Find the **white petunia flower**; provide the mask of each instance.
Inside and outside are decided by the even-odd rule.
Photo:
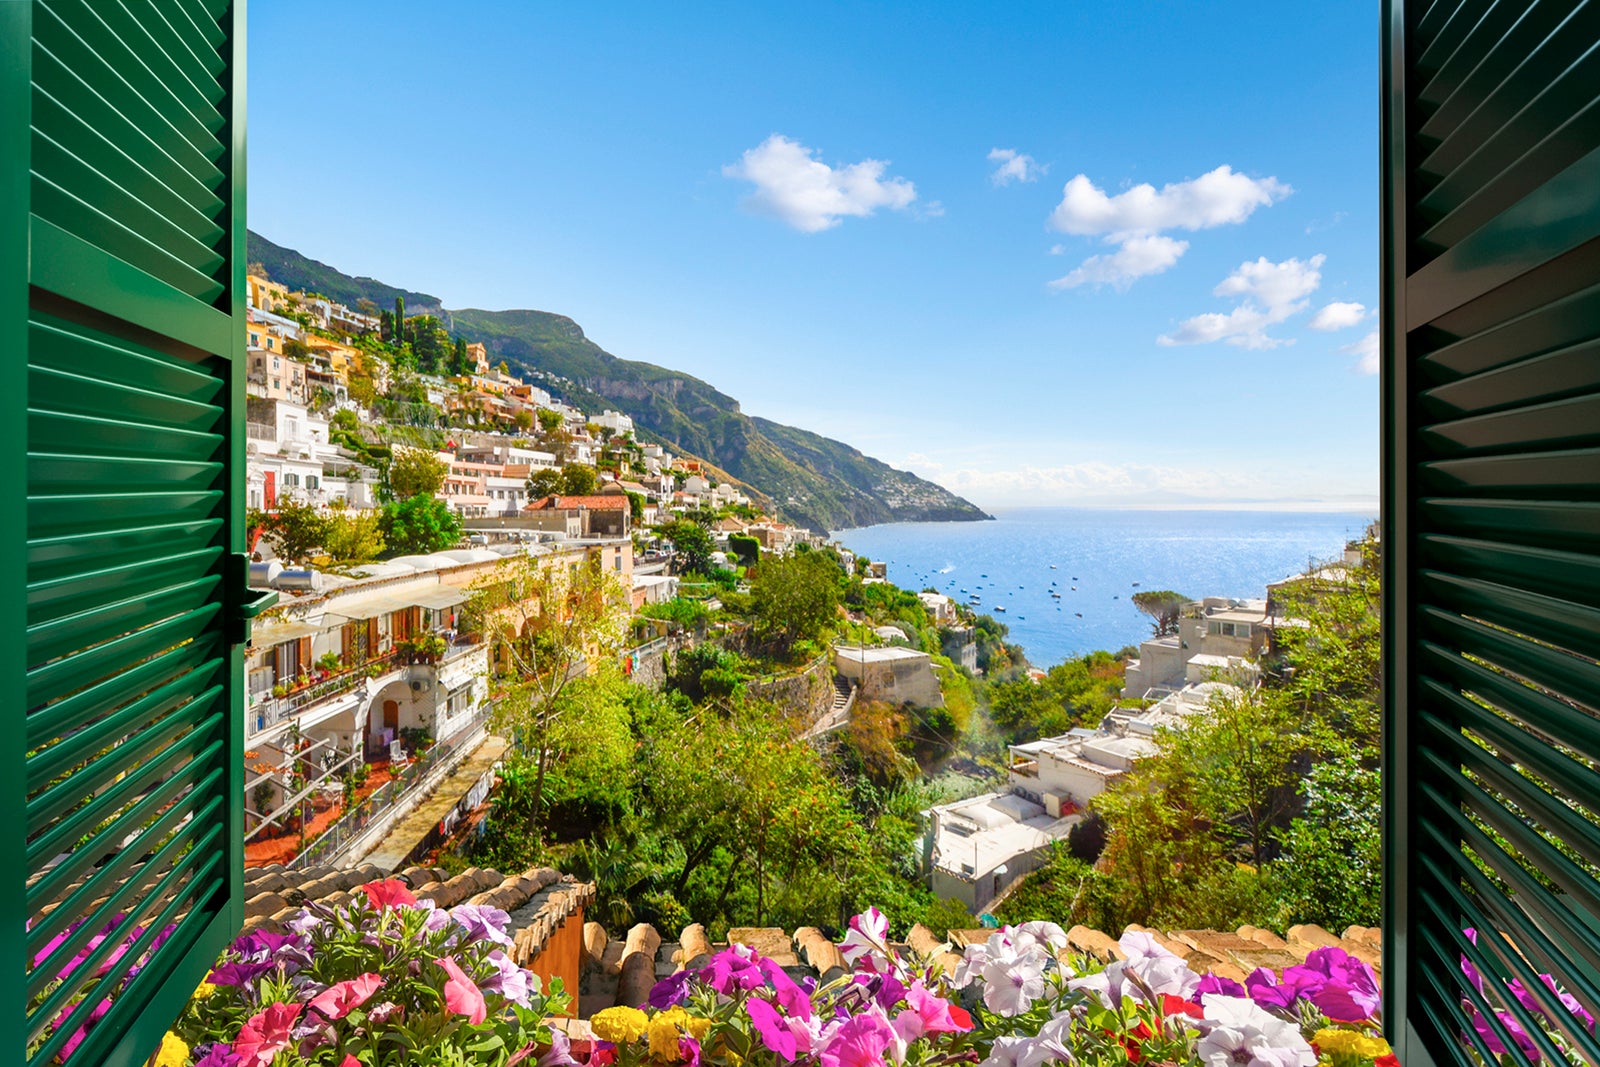
[[[1201,1001],[1208,1031],[1198,1044],[1197,1053],[1207,1067],[1314,1067],[1317,1057],[1296,1026],[1264,1011],[1247,998],[1232,997],[1221,994],[1206,994]]]

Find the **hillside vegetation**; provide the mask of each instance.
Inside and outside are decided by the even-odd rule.
[[[886,522],[978,520],[989,517],[971,503],[937,485],[889,466],[837,440],[744,414],[737,400],[692,376],[643,362],[620,359],[591,342],[573,319],[544,311],[466,309],[439,313],[452,331],[486,345],[493,356],[584,410],[617,409],[634,418],[640,438],[703,459],[773,500],[786,519],[822,531]],[[400,294],[413,311],[438,306],[438,297],[399,289],[368,278],[354,278],[251,233],[250,261],[262,263],[274,280],[355,304],[364,297],[385,308]]]

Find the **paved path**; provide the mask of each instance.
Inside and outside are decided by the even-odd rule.
[[[438,784],[433,793],[396,824],[379,846],[362,858],[361,862],[369,862],[386,871],[392,871],[403,865],[408,854],[456,805],[486,771],[500,759],[510,745],[505,739],[489,734],[476,750]]]

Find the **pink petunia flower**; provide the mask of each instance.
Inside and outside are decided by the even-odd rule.
[[[487,1015],[487,1006],[481,990],[461,969],[453,957],[442,957],[437,961],[449,976],[443,988],[445,1007],[451,1013],[468,1017],[469,1022],[474,1025],[482,1023]]]
[[[926,989],[924,984],[919,978],[906,993],[907,1009],[898,1013],[893,1020],[893,1026],[901,1038],[909,1043],[927,1034],[963,1032],[972,1028],[971,1018],[966,1012]],[[959,1018],[954,1012],[960,1012]]]
[[[886,1067],[885,1052],[898,1044],[898,1035],[885,1018],[875,1013],[863,1013],[847,1020],[835,1030],[831,1038],[822,1050],[820,1059],[823,1067]]]
[[[331,1020],[342,1019],[352,1010],[364,1003],[384,984],[384,979],[376,973],[369,972],[352,979],[331,985],[311,1000],[308,1005]]]
[[[292,1025],[304,1005],[287,1003],[270,1004],[261,1012],[249,1018],[234,1041],[233,1050],[239,1057],[240,1067],[267,1067],[278,1053],[289,1046],[293,1042]]]

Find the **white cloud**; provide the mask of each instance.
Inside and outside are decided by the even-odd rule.
[[[1380,372],[1380,348],[1378,331],[1373,330],[1358,341],[1343,347],[1342,351],[1358,356],[1358,360],[1354,368],[1359,374],[1374,375]]]
[[[814,157],[816,151],[779,134],[773,134],[758,146],[743,152],[740,162],[722,167],[725,177],[752,182],[756,190],[743,202],[752,211],[773,216],[803,232],[813,233],[835,227],[847,216],[863,217],[873,215],[879,207],[902,211],[917,199],[913,182],[901,177],[883,178],[889,162],[871,159],[832,168]]]
[[[1171,229],[1197,230],[1244,222],[1257,208],[1277,202],[1292,193],[1291,187],[1273,177],[1256,180],[1234,172],[1227,164],[1190,181],[1168,184],[1158,191],[1146,182],[1111,197],[1081,173],[1065,183],[1062,200],[1049,217],[1052,228],[1076,235],[1101,235],[1118,242],[1128,235],[1158,232]]]
[[[1113,196],[1096,186],[1084,173],[1065,183],[1062,199],[1049,217],[1049,226],[1057,231],[1083,236],[1096,236],[1121,247],[1115,253],[1090,257],[1074,271],[1050,284],[1054,289],[1065,289],[1088,283],[1127,286],[1135,278],[1168,270],[1186,250],[1189,243],[1159,236],[1164,231],[1178,229],[1194,231],[1243,222],[1259,207],[1269,205],[1291,194],[1291,187],[1273,177],[1253,179],[1222,165],[1198,178],[1157,188],[1145,182]]]
[[[1027,183],[1035,181],[1048,170],[1048,165],[1040,165],[1029,155],[1020,153],[1013,149],[994,148],[988,154],[988,160],[1000,164],[991,174],[991,181],[998,186],[1004,186],[1014,181]]]
[[[1107,285],[1125,288],[1137,278],[1163,272],[1175,264],[1189,246],[1188,242],[1158,235],[1144,235],[1127,238],[1116,252],[1091,257],[1068,274],[1049,283],[1050,288],[1057,290],[1068,289],[1086,284]]]
[[[1173,333],[1157,337],[1158,343],[1166,346],[1210,343],[1222,341],[1249,349],[1266,349],[1293,343],[1290,339],[1272,337],[1265,332],[1268,327],[1280,323],[1309,306],[1308,296],[1320,286],[1320,270],[1326,256],[1318,254],[1303,262],[1295,257],[1276,264],[1263,257],[1243,264],[1214,289],[1215,296],[1238,297],[1241,303],[1228,313],[1206,313],[1184,320]]]
[[[1363,304],[1355,302],[1332,302],[1321,308],[1307,324],[1310,329],[1325,331],[1334,331],[1347,328],[1358,324],[1367,316],[1367,310]]]

